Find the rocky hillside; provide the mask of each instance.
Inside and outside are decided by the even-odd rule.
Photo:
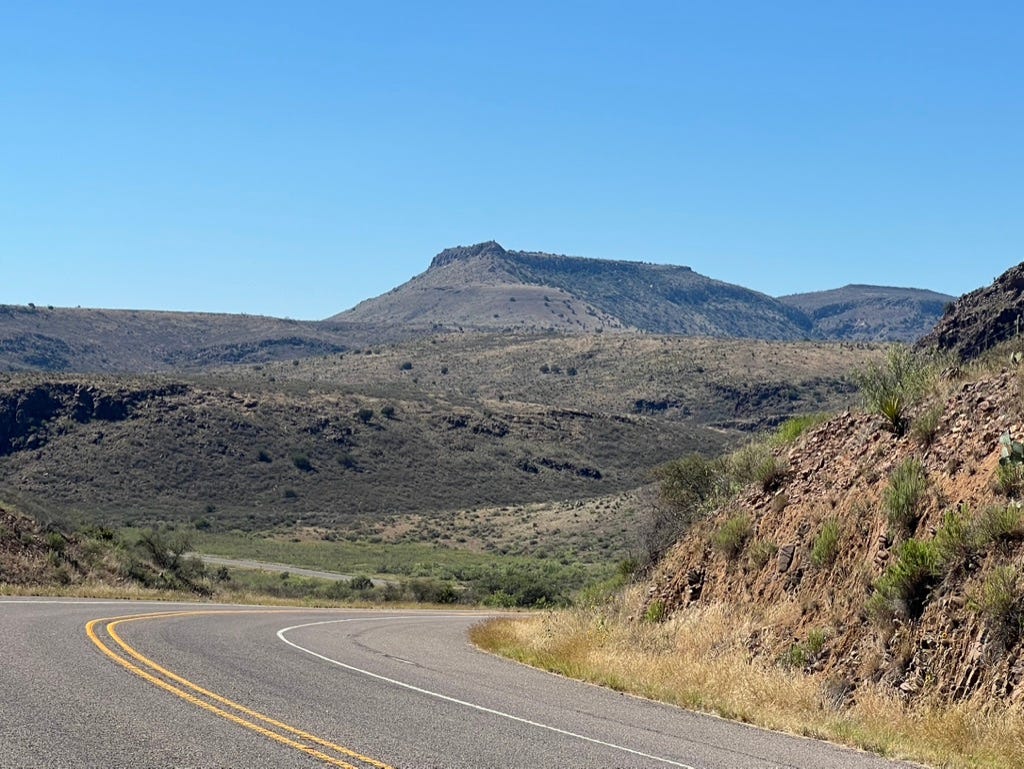
[[[435,257],[428,270],[383,296],[365,301],[334,319],[382,325],[407,324],[425,326],[566,331],[577,332],[636,330],[655,333],[792,340],[811,338],[861,340],[912,340],[929,329],[950,297],[914,290],[854,287],[818,294],[795,295],[778,300],[742,287],[708,278],[685,267],[626,261],[610,261],[504,249],[494,241],[471,246],[446,249]]]
[[[814,335],[821,338],[854,341],[889,340],[912,343],[932,330],[937,320],[954,297],[926,290],[859,285],[849,285],[839,289],[778,297],[780,301],[803,312],[811,321]]]
[[[694,526],[660,564],[651,583],[649,601],[661,613],[685,612],[692,605],[722,602],[740,611],[773,617],[773,623],[749,639],[750,654],[771,664],[783,663],[818,677],[838,703],[855,697],[863,682],[881,682],[909,700],[960,702],[972,696],[1005,704],[1024,702],[1024,448],[1000,465],[1002,434],[1024,438],[1024,370],[1015,369],[964,380],[938,381],[929,399],[915,409],[907,433],[899,436],[881,416],[847,411],[802,435],[793,445],[775,449],[777,466],[710,517]]]
[[[951,352],[964,360],[970,360],[1003,341],[1017,338],[1024,339],[1024,262],[1006,271],[989,286],[981,288],[964,295],[951,304],[930,333],[920,340],[919,347]]]
[[[742,439],[746,430],[776,423],[792,413],[848,403],[853,396],[848,371],[878,358],[879,351],[869,346],[694,340],[677,337],[630,339],[610,335],[533,337],[456,334],[304,361],[231,368],[217,374],[194,378],[0,375],[0,495],[42,519],[50,516],[108,523],[205,520],[227,528],[261,529],[300,521],[337,527],[398,512],[431,514],[458,509],[605,495],[642,485],[656,464],[692,450],[713,452]]]

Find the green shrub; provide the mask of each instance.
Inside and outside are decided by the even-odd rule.
[[[825,631],[817,629],[810,629],[806,642],[798,642],[791,645],[782,655],[779,661],[781,666],[787,669],[804,669],[816,659],[822,652],[828,637]]]
[[[367,425],[372,419],[374,415],[373,409],[367,408],[361,408],[356,412],[356,416],[359,421]]]
[[[47,534],[46,539],[46,543],[49,550],[54,553],[59,555],[63,554],[66,548],[67,542],[65,538],[61,533],[55,531]]]
[[[908,347],[894,346],[887,353],[884,365],[872,365],[856,377],[868,410],[883,416],[891,430],[898,435],[903,435],[907,426],[906,411],[921,398],[934,376],[934,367],[923,358],[914,354]]]
[[[663,501],[680,510],[692,510],[712,498],[726,486],[725,467],[720,459],[710,459],[695,453],[661,466],[655,470],[655,476],[659,481],[659,491]]]
[[[912,421],[911,428],[912,434],[916,441],[924,448],[929,447],[935,439],[943,413],[943,408],[942,404],[934,404]]]
[[[779,446],[785,446],[793,443],[808,430],[828,420],[830,415],[823,412],[809,414],[790,417],[779,426],[771,438],[771,444]]]
[[[1010,565],[995,568],[985,579],[978,592],[973,598],[971,605],[987,622],[994,635],[1009,646],[1018,641],[1024,633],[1024,581],[1019,571]]]
[[[1024,539],[1024,513],[1021,508],[1015,505],[1000,506],[996,505],[987,508],[979,515],[974,525],[976,541],[981,546],[1015,540]]]
[[[927,479],[923,465],[915,458],[908,458],[891,473],[889,484],[883,492],[883,501],[890,526],[904,533],[912,533],[919,517],[919,506],[927,487]]]
[[[752,532],[751,521],[747,515],[741,514],[727,520],[713,536],[712,541],[715,548],[730,560],[735,559],[742,551]]]
[[[372,581],[368,576],[362,575],[353,576],[349,582],[349,586],[352,590],[359,591],[364,591],[372,589],[374,586]]]
[[[756,483],[762,490],[767,491],[778,486],[784,477],[786,469],[784,463],[776,457],[770,445],[764,442],[755,442],[746,445],[731,455],[728,464],[730,473],[734,481],[741,485]]]
[[[666,618],[666,608],[664,603],[659,600],[655,600],[648,605],[644,614],[644,621],[651,623],[660,623]]]
[[[972,521],[969,507],[964,505],[955,510],[950,510],[945,513],[934,540],[935,546],[941,559],[947,568],[964,564],[974,553],[976,549],[976,534]]]
[[[778,552],[778,546],[773,542],[765,540],[759,540],[753,543],[749,549],[749,558],[751,563],[754,568],[759,569],[763,568]]]
[[[911,538],[900,545],[896,551],[894,560],[880,577],[866,607],[869,615],[878,622],[885,622],[900,614],[915,618],[920,615],[932,587],[942,573],[944,565],[938,548],[933,541],[926,542]]]
[[[304,453],[296,452],[291,457],[293,463],[296,468],[303,472],[312,472],[314,468],[308,456]]]
[[[389,420],[394,419],[396,412],[396,408],[392,405],[386,405],[381,408],[381,412],[382,416]]]
[[[1011,462],[1001,463],[996,466],[993,484],[994,490],[1006,497],[1011,498],[1018,497],[1024,487],[1024,465]]]
[[[839,550],[839,541],[841,532],[838,520],[830,517],[823,525],[821,530],[815,540],[811,552],[811,560],[814,565],[820,568],[832,565],[838,556]]]

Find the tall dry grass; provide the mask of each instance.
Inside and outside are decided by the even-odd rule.
[[[722,605],[694,608],[660,624],[639,620],[640,594],[632,591],[611,606],[595,610],[570,610],[491,620],[472,629],[472,640],[480,647],[533,666],[633,694],[785,732],[829,740],[890,756],[914,760],[938,767],[1009,769],[1024,766],[1024,712],[990,707],[979,701],[943,706],[934,703],[910,706],[873,685],[861,685],[850,702],[841,703],[828,682],[790,671],[751,655],[750,642],[772,631],[773,616],[738,616],[734,609]]]

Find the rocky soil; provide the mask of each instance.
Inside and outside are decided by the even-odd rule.
[[[1024,262],[1002,274],[990,285],[964,295],[949,306],[932,331],[921,339],[917,345],[921,348],[932,348],[953,353],[963,360],[973,359],[1001,342],[1019,337],[1024,341]]]
[[[788,663],[822,679],[838,701],[849,700],[864,682],[881,682],[909,699],[932,698],[949,702],[975,697],[998,704],[1024,701],[1024,633],[1019,632],[1024,529],[1019,524],[1021,503],[1012,490],[1009,496],[996,483],[1001,434],[1008,431],[1017,441],[1024,436],[1023,371],[1014,369],[972,380],[943,381],[931,405],[921,406],[913,416],[920,423],[929,407],[942,409],[932,441],[913,428],[901,437],[888,430],[881,417],[848,411],[811,430],[790,447],[777,450],[787,472],[772,488],[750,487],[708,519],[693,527],[661,563],[650,586],[649,604],[659,602],[668,615],[706,602],[723,602],[771,620],[748,640],[751,656],[773,663]],[[919,604],[898,606],[891,616],[878,617],[867,609],[877,583],[909,537],[932,543],[948,512],[959,511],[977,532],[994,511],[1009,509],[1016,522],[993,539],[978,538],[968,553],[931,579]],[[915,527],[902,533],[887,518],[885,495],[893,470],[911,457],[924,466],[927,484]],[[1010,592],[1016,602],[1007,614],[1011,627],[993,622],[979,607],[997,569],[1009,566],[1018,577]],[[745,516],[753,524],[741,553],[726,555],[712,543],[727,521]],[[834,561],[816,565],[811,552],[829,520],[838,522],[839,539]]]

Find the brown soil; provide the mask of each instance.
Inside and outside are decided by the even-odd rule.
[[[898,612],[892,621],[870,620],[865,604],[905,535],[891,529],[882,500],[893,468],[913,456],[926,468],[928,487],[914,534],[920,540],[933,539],[947,511],[966,508],[976,518],[993,506],[1020,505],[999,492],[993,483],[1000,456],[999,436],[1006,430],[1019,440],[1024,432],[1020,372],[1014,369],[972,381],[943,382],[941,419],[933,442],[926,446],[911,434],[899,437],[886,430],[880,417],[847,412],[811,430],[792,447],[777,452],[789,466],[783,483],[768,491],[752,487],[690,531],[660,565],[651,584],[648,605],[658,601],[671,614],[693,605],[727,602],[741,611],[782,618],[749,637],[750,654],[769,660],[795,659],[805,664],[805,671],[823,679],[839,701],[854,696],[860,683],[878,680],[906,697],[958,701],[975,696],[998,702],[1024,701],[1024,643],[1019,633],[1009,638],[973,608],[985,581],[997,566],[1024,564],[1024,549],[1018,541],[987,542],[932,587],[921,608]],[[746,514],[753,524],[753,533],[740,555],[729,558],[710,543],[727,519]],[[841,527],[838,556],[832,565],[814,566],[810,554],[824,523],[834,517]],[[827,640],[820,652],[810,648],[809,640],[821,632]]]

